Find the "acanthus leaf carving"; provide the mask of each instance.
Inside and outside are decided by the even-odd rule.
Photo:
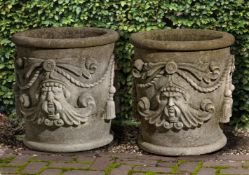
[[[156,109],[151,109],[151,105],[150,101],[147,97],[143,97],[139,99],[138,106],[138,113],[146,120],[151,124],[155,125],[157,127],[163,127],[167,129],[173,129],[177,130],[195,128],[201,125],[205,122],[209,120],[215,112],[215,108],[212,101],[209,99],[204,99],[198,108],[195,108],[189,105],[187,97],[183,88],[177,85],[173,84],[172,85],[172,81],[168,87],[162,87],[156,96],[156,100],[158,105]]]
[[[150,99],[143,95],[138,102],[137,107],[138,114],[150,123],[158,127],[163,127],[167,129],[175,129],[175,130],[195,128],[201,125],[212,117],[215,111],[214,102],[210,99],[203,99],[200,103],[200,107],[194,107],[189,104],[187,94],[184,88],[173,82],[175,76],[184,79],[192,88],[200,93],[210,93],[221,87],[225,80],[227,82],[225,88],[223,108],[223,117],[220,122],[226,122],[231,117],[232,95],[233,86],[231,82],[233,78],[231,78],[234,67],[234,60],[227,59],[223,70],[213,62],[207,63],[199,67],[198,65],[191,63],[181,63],[172,61],[151,63],[151,62],[145,63],[142,59],[137,59],[134,63],[133,75],[137,80],[136,86],[138,90],[146,89],[152,87],[155,89],[156,94],[155,96],[157,107],[155,107],[154,98]],[[162,79],[168,82],[160,83]],[[151,100],[154,102],[153,106],[151,106]]]
[[[19,103],[18,107],[21,115],[25,116],[27,120],[32,121],[40,125],[53,126],[61,127],[62,126],[77,126],[88,122],[90,116],[97,115],[97,112],[95,100],[91,94],[84,92],[77,98],[77,105],[72,105],[69,99],[71,93],[68,89],[68,84],[65,84],[65,79],[68,79],[67,83],[70,83],[81,88],[91,88],[103,82],[106,78],[114,66],[114,58],[112,57],[109,62],[103,76],[98,80],[92,83],[84,83],[76,78],[80,76],[86,79],[92,78],[91,75],[95,73],[97,62],[92,59],[83,59],[85,63],[85,67],[81,68],[53,60],[49,59],[31,58],[18,58],[15,64],[20,64],[19,68],[25,69],[25,71],[19,70],[22,71],[22,75],[17,74],[17,86],[21,91],[18,99]],[[38,87],[36,86],[38,94],[33,95],[35,100],[31,103],[29,90],[38,79],[39,79]],[[112,100],[114,92],[111,91],[111,98]],[[20,79],[22,79],[24,83],[20,83]],[[112,74],[110,78],[113,78]]]
[[[94,98],[90,94],[84,93],[80,95],[78,99],[78,103],[79,107],[75,107],[70,104],[67,100],[70,96],[70,92],[66,89],[65,85],[61,82],[53,80],[49,80],[42,83],[41,91],[38,104],[34,106],[26,106],[24,102],[20,107],[20,112],[29,120],[36,122],[38,124],[44,124],[48,126],[57,126],[57,127],[65,125],[70,126],[77,126],[88,121],[88,118],[96,113],[96,106]]]

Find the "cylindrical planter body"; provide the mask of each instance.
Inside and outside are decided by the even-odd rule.
[[[114,31],[106,29],[94,28],[69,28],[52,28],[31,30],[15,34],[12,39],[16,46],[17,52],[17,56],[15,60],[16,80],[15,91],[17,115],[25,118],[25,137],[24,144],[33,149],[45,151],[60,152],[69,152],[87,150],[103,146],[109,143],[114,139],[110,131],[111,119],[115,118],[115,107],[113,97],[115,90],[113,85],[114,71],[114,59],[113,55],[114,43],[118,38],[118,34]]]
[[[141,148],[150,152],[163,155],[197,155],[212,152],[221,148],[225,145],[227,140],[218,123],[227,123],[232,114],[232,92],[234,88],[232,84],[232,75],[234,68],[234,59],[230,52],[229,46],[234,42],[234,37],[228,33],[206,30],[177,29],[175,30],[155,30],[147,32],[139,32],[131,36],[131,41],[135,46],[135,54],[133,74],[135,79],[134,84],[134,95],[135,115],[141,119],[141,125],[138,143]]]

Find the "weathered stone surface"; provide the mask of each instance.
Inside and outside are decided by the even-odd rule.
[[[21,156],[17,156],[7,165],[12,166],[20,166],[26,164],[27,162],[28,161],[32,159],[33,159],[34,156],[26,155],[19,155]]]
[[[0,167],[0,173],[1,175],[6,174],[16,174],[17,172],[17,168],[15,167]]]
[[[208,155],[201,155],[187,156],[182,156],[178,157],[178,160],[182,160],[195,161],[200,161],[204,159],[207,161],[209,160],[213,160],[216,159],[216,156],[215,156],[211,154],[206,154]],[[217,157],[222,157],[220,155]]]
[[[103,175],[106,173],[99,171],[86,171],[74,170],[70,170],[72,171],[67,171],[63,174],[66,175]]]
[[[248,175],[249,173],[249,169],[239,168],[226,168],[228,169],[223,169],[221,170],[221,174],[232,175],[238,174],[239,175]]]
[[[137,166],[132,170],[137,171],[152,172],[156,172],[167,173],[171,172],[171,168],[159,167],[144,166]]]
[[[177,166],[177,162],[165,161],[159,161],[156,165],[156,167],[165,167],[169,168],[173,166]]]
[[[115,89],[113,85],[114,73],[114,58],[113,53],[114,43],[118,38],[117,32],[108,29],[92,28],[52,28],[31,30],[15,34],[12,39],[17,47],[17,56],[15,60],[16,79],[15,92],[16,99],[17,115],[26,119],[26,130],[25,145],[31,148],[44,151],[61,152],[72,152],[76,151],[87,150],[105,145],[111,142],[113,137],[110,131],[111,120],[115,117],[115,105],[113,99]]]
[[[168,157],[151,155],[151,160],[159,162],[154,165],[147,166],[139,165],[132,165],[129,160],[136,160],[136,162],[144,162],[144,159],[149,162],[149,155],[143,156],[130,155],[124,154],[116,154],[96,153],[91,151],[87,152],[71,153],[63,153],[63,157],[61,154],[45,154],[42,152],[36,152],[36,156],[26,159],[31,156],[28,152],[20,151],[25,155],[19,156],[20,158],[15,165],[9,166],[8,162],[9,162],[10,155],[0,160],[1,161],[0,166],[5,166],[0,168],[0,174],[4,175],[9,173],[16,174],[21,174],[24,169],[26,174],[35,174],[34,169],[43,175],[55,174],[63,174],[64,171],[67,174],[100,175],[115,173],[118,173],[118,175],[127,173],[131,174],[144,175],[152,173],[156,175],[166,174],[185,175],[190,175],[194,174],[199,175],[215,175],[216,171],[222,175],[229,174],[234,175],[238,172],[242,174],[247,174],[248,166],[248,161],[249,155],[239,156],[222,156],[218,153],[203,155],[197,158],[196,156],[180,157]],[[79,159],[84,160],[84,156],[86,158],[92,157],[96,158],[97,161],[92,164],[91,163],[77,162]],[[29,170],[28,163],[35,163],[35,168],[32,168],[34,164],[31,164],[31,168]],[[73,159],[66,159],[70,156],[75,158]],[[122,164],[120,164],[119,160],[123,160]],[[38,162],[41,160],[45,160],[45,162]],[[57,166],[52,168],[51,165],[56,165]],[[22,164],[18,163],[23,159]],[[51,161],[49,161],[49,156],[51,156]],[[57,159],[59,155],[62,159]],[[198,164],[202,161],[202,165]],[[164,161],[161,159],[165,157]],[[37,165],[36,163],[43,163]],[[82,168],[81,163],[84,164]],[[204,165],[211,165],[207,167]]]
[[[236,161],[249,161],[249,156],[247,155],[238,155],[240,156],[236,155],[225,155],[217,157],[218,160],[222,160],[227,161],[231,160]]]
[[[84,162],[88,163],[91,163],[95,161],[96,159],[96,157],[92,156],[86,156],[82,155],[81,157],[81,155],[77,157],[77,161],[80,162],[86,163]]]
[[[47,169],[40,174],[42,175],[60,175],[62,172],[62,170],[58,169]]]
[[[215,175],[216,173],[216,169],[214,168],[202,168],[202,170],[201,168],[197,174],[200,175]]]
[[[123,163],[131,165],[138,165],[151,166],[155,166],[157,162],[156,160],[144,159],[124,159],[120,160],[116,160],[118,161],[116,162]]]
[[[197,167],[199,162],[188,162],[181,164],[178,169],[177,172],[180,172],[178,173],[182,172],[186,172],[193,173],[194,171]]]
[[[242,167],[244,168],[248,168],[249,170],[249,161],[245,161],[243,162],[242,163]]]
[[[105,170],[107,166],[108,166],[113,163],[113,160],[108,156],[104,156],[102,157],[98,157],[95,161],[91,166],[90,169],[95,170]]]
[[[33,156],[32,160],[37,161],[48,161],[46,162],[50,161],[63,162],[70,162],[74,160],[72,156],[68,156],[64,155],[65,156],[57,155],[38,155],[34,157]]]
[[[60,163],[54,162],[56,163],[52,163],[48,166],[51,168],[74,168],[81,169],[85,169],[89,168],[89,164],[72,163]]]
[[[223,147],[226,143],[226,138],[219,126],[219,122],[224,123],[228,123],[232,113],[232,92],[234,89],[232,82],[232,74],[234,70],[234,57],[230,53],[230,47],[234,41],[234,37],[228,33],[206,30],[176,29],[178,30],[155,30],[147,32],[139,32],[131,36],[131,41],[135,46],[135,53],[133,75],[135,79],[134,84],[134,107],[136,117],[141,119],[141,131],[138,143],[142,149],[154,153],[164,155],[197,155],[215,151]]]
[[[21,173],[26,174],[35,174],[40,172],[40,170],[41,172],[43,167],[44,169],[47,165],[46,163],[42,162],[32,162],[28,164],[21,172]]]
[[[240,167],[242,166],[242,162],[238,161],[207,161],[203,163],[203,166],[206,167],[219,167],[217,166],[222,167]]]
[[[111,173],[109,174],[112,175],[128,175],[131,170],[132,170],[132,166],[125,165],[121,165],[120,167],[112,169]]]

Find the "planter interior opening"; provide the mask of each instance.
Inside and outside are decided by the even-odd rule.
[[[35,29],[17,33],[13,35],[12,40],[14,43],[20,46],[30,47],[43,48],[79,48],[96,46],[100,46],[108,44],[113,43],[119,38],[118,33],[112,30],[108,29],[89,27],[60,27],[56,28],[49,28]]]
[[[47,39],[67,39],[80,38],[97,37],[103,35],[105,35],[107,32],[103,30],[92,30],[86,29],[68,28],[52,28],[48,29],[42,29],[25,32],[26,37],[36,38]]]
[[[145,38],[146,39],[158,41],[204,41],[211,40],[220,39],[224,36],[221,34],[212,34],[206,33],[192,32],[188,32],[176,31],[172,32],[166,31],[168,32],[150,32],[146,33]]]

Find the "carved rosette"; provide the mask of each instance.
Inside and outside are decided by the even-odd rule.
[[[220,122],[228,122],[231,116],[232,102],[232,92],[234,88],[232,84],[232,75],[234,68],[234,59],[227,59],[226,63],[223,70],[216,64],[212,62],[201,65],[196,64],[170,61],[166,62],[145,62],[141,59],[136,59],[134,63],[133,75],[136,79],[136,90],[144,93],[140,93],[137,103],[137,113],[144,118],[148,123],[156,126],[174,130],[189,129],[199,127],[205,122],[211,119],[215,112],[215,107],[213,99],[208,97],[209,94],[221,88],[225,82],[224,100],[223,107],[223,115],[220,120]],[[198,105],[194,104],[190,101],[190,97],[189,90],[184,87],[182,82],[184,82],[190,86],[196,93],[206,94],[206,98],[201,98]],[[150,90],[149,92],[155,92],[149,98],[146,94],[146,89],[154,89],[154,91]]]
[[[90,117],[96,116],[98,112],[96,105],[96,102],[93,96],[87,89],[91,89],[98,85],[100,85],[105,81],[110,82],[109,91],[109,98],[106,104],[107,108],[105,112],[109,114],[105,119],[111,119],[115,118],[115,112],[109,112],[114,110],[115,106],[113,100],[113,94],[115,93],[115,89],[113,85],[113,76],[114,58],[112,55],[106,70],[101,78],[91,83],[83,83],[87,80],[91,80],[97,68],[97,61],[92,58],[85,58],[83,63],[80,67],[66,63],[49,59],[31,58],[17,58],[15,61],[17,72],[17,101],[17,110],[19,114],[23,116],[28,120],[36,123],[40,125],[53,126],[59,127],[66,126],[76,126],[87,123]],[[73,88],[74,89],[80,89],[81,93],[76,98],[75,102],[71,102],[75,97],[71,98]],[[111,76],[110,80],[107,79]],[[113,105],[107,105],[111,103]]]

